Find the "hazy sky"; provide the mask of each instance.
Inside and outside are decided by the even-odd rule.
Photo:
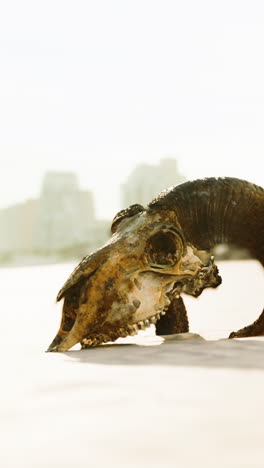
[[[260,184],[264,183],[264,1],[160,0],[119,0],[44,0],[2,0],[0,10],[0,182],[1,190],[0,207],[38,195],[43,174],[48,170],[73,170],[78,174],[82,188],[93,189],[99,215],[110,217],[118,210],[119,186],[139,162],[156,163],[164,156],[177,158],[180,169],[189,178],[228,175],[244,178]]]

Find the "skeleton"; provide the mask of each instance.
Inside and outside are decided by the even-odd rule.
[[[66,351],[76,344],[80,342],[83,349],[132,335],[154,323],[158,335],[188,332],[189,328],[187,314],[181,295],[183,293],[198,297],[206,287],[214,288],[220,285],[221,279],[211,253],[213,247],[220,243],[226,242],[245,248],[264,265],[264,248],[263,243],[264,225],[264,192],[262,188],[248,182],[232,178],[210,178],[185,183],[163,192],[145,208],[140,205],[134,205],[118,213],[112,222],[112,237],[102,248],[85,257],[73,272],[58,294],[57,301],[64,299],[60,329],[47,351]],[[231,334],[230,337],[250,336],[264,334],[264,310],[258,320],[251,325]]]

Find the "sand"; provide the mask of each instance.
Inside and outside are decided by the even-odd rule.
[[[229,332],[252,322],[263,309],[263,270],[255,261],[223,262],[219,264],[224,283],[217,290],[206,290],[199,299],[186,298],[192,332],[197,333],[188,340],[173,339],[164,341],[153,334],[153,329],[129,339],[121,339],[117,344],[103,346],[90,350],[78,351],[78,346],[72,351],[62,354],[44,352],[56,333],[60,318],[60,305],[53,304],[56,293],[74,265],[62,265],[0,269],[0,279],[2,288],[1,327],[1,389],[0,412],[1,438],[0,461],[2,467],[77,467],[81,466],[102,467],[210,467],[264,468],[264,337],[235,340],[226,340]]]

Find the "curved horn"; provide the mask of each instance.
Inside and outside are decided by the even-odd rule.
[[[116,232],[117,228],[119,224],[123,219],[131,217],[145,210],[143,206],[139,204],[134,204],[125,209],[124,209],[118,212],[112,221],[111,230],[112,233]]]

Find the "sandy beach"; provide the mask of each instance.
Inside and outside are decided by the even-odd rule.
[[[180,467],[263,468],[264,464],[264,358],[264,337],[235,340],[226,339],[230,332],[253,322],[262,311],[264,278],[261,266],[255,261],[219,262],[219,270],[224,282],[218,289],[205,291],[199,299],[185,297],[192,335],[186,340],[181,339],[165,340],[155,336],[152,328],[131,338],[119,340],[115,343],[88,350],[79,351],[79,346],[64,354],[44,352],[56,333],[59,325],[61,304],[55,304],[56,293],[75,265],[60,265],[0,269],[0,277],[4,298],[1,309],[1,402],[0,406],[1,436],[0,462],[2,467],[25,468],[92,466],[90,467]]]

